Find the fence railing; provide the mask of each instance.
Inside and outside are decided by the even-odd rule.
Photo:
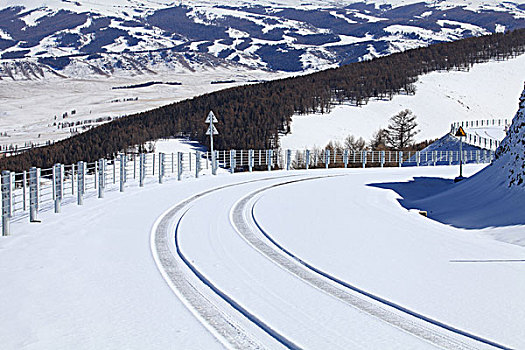
[[[485,119],[481,120],[467,121],[455,122],[451,124],[451,129],[455,131],[456,130],[460,127],[467,128],[492,127],[491,126],[497,127],[496,126],[505,128],[505,127],[509,125],[509,120],[507,119]]]
[[[180,181],[188,177],[198,177],[205,170],[215,175],[218,169],[224,172],[229,172],[284,169],[289,170],[297,169],[367,167],[446,165],[458,164],[461,156],[463,163],[487,163],[492,161],[495,152],[485,150],[481,151],[464,151],[462,155],[455,151],[413,152],[389,151],[358,151],[321,149],[323,150],[241,150],[215,151],[215,158],[208,152],[122,154],[112,159],[101,159],[93,163],[81,162],[69,165],[57,164],[50,168],[42,169],[33,167],[27,171],[17,173],[4,170],[1,175],[2,209],[1,221],[2,225],[2,235],[6,236],[10,234],[10,222],[29,218],[29,222],[38,222],[38,213],[45,211],[60,213],[62,204],[72,204],[83,205],[85,196],[103,198],[106,191],[123,191],[132,184],[142,187],[153,180],[162,184],[168,177]]]
[[[484,119],[486,120],[465,121],[459,122],[455,122],[451,124],[451,134],[454,135],[461,125],[465,130],[466,136],[464,140],[465,143],[485,149],[490,150],[496,150],[500,145],[502,140],[499,140],[495,138],[488,137],[484,137],[476,134],[469,131],[469,127],[470,128],[497,127],[506,130],[509,126],[509,119]]]

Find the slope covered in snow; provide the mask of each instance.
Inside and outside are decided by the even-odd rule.
[[[468,71],[434,72],[420,77],[416,83],[416,92],[414,96],[402,95],[394,96],[391,101],[371,100],[366,105],[358,107],[351,105],[337,105],[329,114],[297,115],[293,117],[290,134],[284,135],[280,138],[281,146],[286,149],[299,149],[325,146],[330,140],[342,142],[349,134],[369,140],[378,128],[386,128],[390,117],[405,109],[410,109],[417,117],[420,133],[415,136],[418,141],[440,138],[449,131],[452,123],[459,120],[463,121],[495,119],[509,119],[515,112],[515,103],[522,89],[525,75],[525,54],[516,58],[504,61],[495,61],[475,65]]]
[[[474,229],[494,227],[488,233],[500,240],[525,246],[525,237],[522,232],[525,221],[521,208],[525,202],[524,167],[525,150],[524,146],[525,92],[520,97],[519,109],[514,118],[508,134],[497,151],[497,156],[492,164],[474,176],[468,179],[455,184],[451,182],[438,186],[434,192],[423,198],[413,195],[418,184],[423,185],[431,183],[432,179],[416,181],[412,184],[390,184],[391,188],[396,190],[403,198],[401,202],[405,207],[419,209],[428,211],[428,216],[441,222],[463,228]]]

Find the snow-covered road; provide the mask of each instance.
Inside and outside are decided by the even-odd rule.
[[[282,252],[260,232],[253,219],[280,245],[307,262],[340,280],[451,326],[512,348],[525,346],[525,302],[521,296],[525,281],[525,248],[492,240],[487,230],[462,230],[439,224],[400,207],[394,192],[367,185],[382,182],[407,181],[415,176],[453,177],[457,169],[450,167],[391,169],[344,169],[224,175],[180,182],[170,181],[162,185],[151,183],[144,188],[131,188],[124,193],[108,192],[104,200],[88,199],[83,208],[65,206],[60,216],[44,212],[41,224],[14,223],[12,231],[17,235],[0,239],[0,298],[3,302],[0,314],[0,342],[6,349],[185,348],[214,349],[229,344],[241,348],[276,348],[289,347],[312,348],[416,349],[427,348],[488,348],[486,344],[463,337],[384,305],[314,273]],[[456,260],[473,260],[503,259],[508,263],[461,263]],[[469,165],[466,172],[473,173],[481,167]]]

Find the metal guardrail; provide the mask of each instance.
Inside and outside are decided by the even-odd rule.
[[[62,204],[76,203],[81,206],[85,196],[103,198],[106,190],[123,191],[133,182],[143,188],[147,178],[156,178],[160,184],[167,178],[175,178],[179,181],[188,176],[198,178],[203,169],[212,169],[212,156],[210,152],[198,152],[178,153],[121,154],[113,159],[101,159],[94,163],[80,162],[69,165],[58,164],[46,169],[34,168],[18,173],[3,170],[1,176],[2,210],[1,220],[3,237],[10,234],[10,222],[29,218],[29,222],[38,222],[38,213],[53,210],[60,214]],[[273,150],[232,150],[215,151],[215,169],[219,168],[226,169],[231,173],[243,171],[286,169],[286,170],[320,168],[376,167],[442,165],[459,164],[461,155],[464,163],[490,163],[494,156],[494,152],[486,150],[478,151],[464,151],[462,155],[457,151],[414,152],[384,151],[316,150]]]

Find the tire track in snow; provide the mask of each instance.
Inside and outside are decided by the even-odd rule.
[[[301,349],[297,345],[271,328],[223,292],[210,281],[182,254],[178,241],[178,228],[191,203],[204,196],[223,189],[256,182],[276,180],[300,175],[283,176],[253,180],[226,185],[202,192],[179,203],[161,215],[152,227],[150,244],[153,257],[163,277],[173,291],[186,306],[211,333],[228,348],[245,349],[266,349],[255,336],[236,321],[240,314],[286,348],[291,349]],[[210,290],[220,299],[231,307],[230,309],[224,307],[211,300],[209,290]],[[175,230],[173,232],[173,225],[176,220]]]
[[[274,240],[269,234],[265,232],[256,220],[254,213],[254,208],[257,202],[253,202],[250,212],[253,221],[259,231],[271,244],[267,244],[263,238],[257,235],[246,220],[247,206],[257,196],[263,192],[273,188],[294,183],[330,177],[325,176],[289,181],[269,186],[255,191],[239,200],[230,211],[230,219],[240,236],[266,257],[289,272],[313,286],[357,309],[365,312],[379,319],[404,331],[427,341],[436,346],[447,349],[477,349],[478,347],[471,343],[475,341],[479,345],[506,350],[511,350],[505,346],[430,318],[349,284],[325,272],[318,269],[291,253]],[[404,314],[404,316],[387,309],[384,306],[394,309]],[[469,343],[459,339],[458,335],[465,338]]]

